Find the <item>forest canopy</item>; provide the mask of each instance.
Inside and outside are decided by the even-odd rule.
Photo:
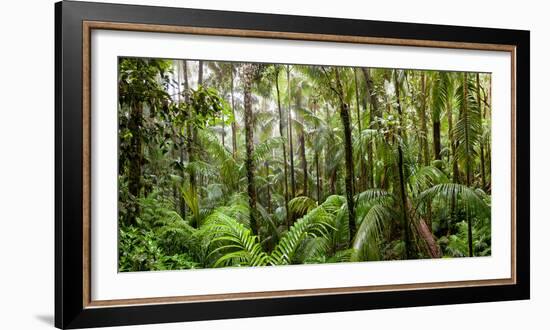
[[[491,249],[491,75],[486,73],[430,71],[397,69],[246,63],[121,57],[118,62],[119,208],[119,271],[141,271],[246,266],[261,266],[435,258],[490,256]]]

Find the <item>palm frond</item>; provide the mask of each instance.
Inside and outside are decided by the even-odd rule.
[[[431,200],[442,200],[449,210],[450,210],[453,203],[465,211],[473,215],[487,216],[490,212],[490,207],[485,200],[483,195],[471,188],[462,184],[452,183],[442,183],[434,186],[422,192],[419,196],[419,203],[424,203]]]
[[[193,215],[194,222],[198,224],[199,224],[200,211],[199,208],[199,200],[198,194],[195,188],[190,186],[188,187],[181,187],[181,192],[183,196],[185,202],[188,207],[191,211]]]
[[[305,196],[298,196],[289,201],[288,205],[289,211],[293,217],[298,218],[302,217],[317,206],[317,202],[309,197]]]
[[[376,204],[370,208],[361,221],[352,245],[353,251],[351,258],[352,261],[371,260],[377,260],[380,258],[378,245],[381,240],[384,228],[390,221],[392,217],[391,212],[384,205]]]
[[[320,206],[312,210],[303,217],[294,223],[286,233],[282,237],[270,256],[270,264],[274,265],[291,264],[295,261],[295,254],[301,243],[306,237],[324,237],[328,236],[328,231],[331,227],[331,217],[324,208]]]
[[[410,175],[408,179],[411,189],[415,195],[423,191],[428,188],[441,183],[446,183],[449,181],[447,177],[441,170],[434,166],[424,166],[414,170],[414,172]]]

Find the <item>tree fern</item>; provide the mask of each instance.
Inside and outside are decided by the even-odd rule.
[[[259,243],[257,236],[253,235],[250,230],[234,219],[221,212],[215,212],[205,220],[205,224],[201,227],[201,231],[206,232],[206,237],[210,240],[209,245],[210,251],[208,257],[215,257],[213,267],[228,266],[259,266],[266,265],[268,257]]]
[[[318,237],[328,236],[328,231],[331,227],[331,215],[321,206],[314,209],[293,224],[291,228],[282,236],[278,244],[270,256],[269,262],[273,265],[290,264],[294,262],[296,252],[302,240],[309,236]]]

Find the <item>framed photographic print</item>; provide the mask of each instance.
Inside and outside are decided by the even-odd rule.
[[[529,299],[529,31],[371,21],[64,1],[56,4],[56,327],[71,328],[168,322],[508,300]]]

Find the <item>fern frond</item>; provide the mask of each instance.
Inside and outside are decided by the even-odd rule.
[[[379,260],[379,252],[378,245],[381,239],[385,227],[390,221],[392,217],[391,212],[384,205],[374,204],[362,219],[352,244],[353,252],[351,258],[352,261],[373,260]]]
[[[328,229],[332,228],[330,224],[331,220],[331,216],[327,213],[323,207],[317,207],[298,220],[294,224],[281,238],[279,242],[271,254],[269,260],[270,264],[275,265],[292,264],[295,260],[295,254],[302,240],[308,237],[328,237]]]
[[[267,264],[268,256],[262,249],[257,236],[253,235],[249,229],[245,227],[234,219],[220,212],[214,212],[211,216],[205,219],[205,223],[201,229],[206,233],[210,240],[209,245],[212,248],[207,257],[214,257],[215,261],[213,267],[240,266],[263,266]]]

